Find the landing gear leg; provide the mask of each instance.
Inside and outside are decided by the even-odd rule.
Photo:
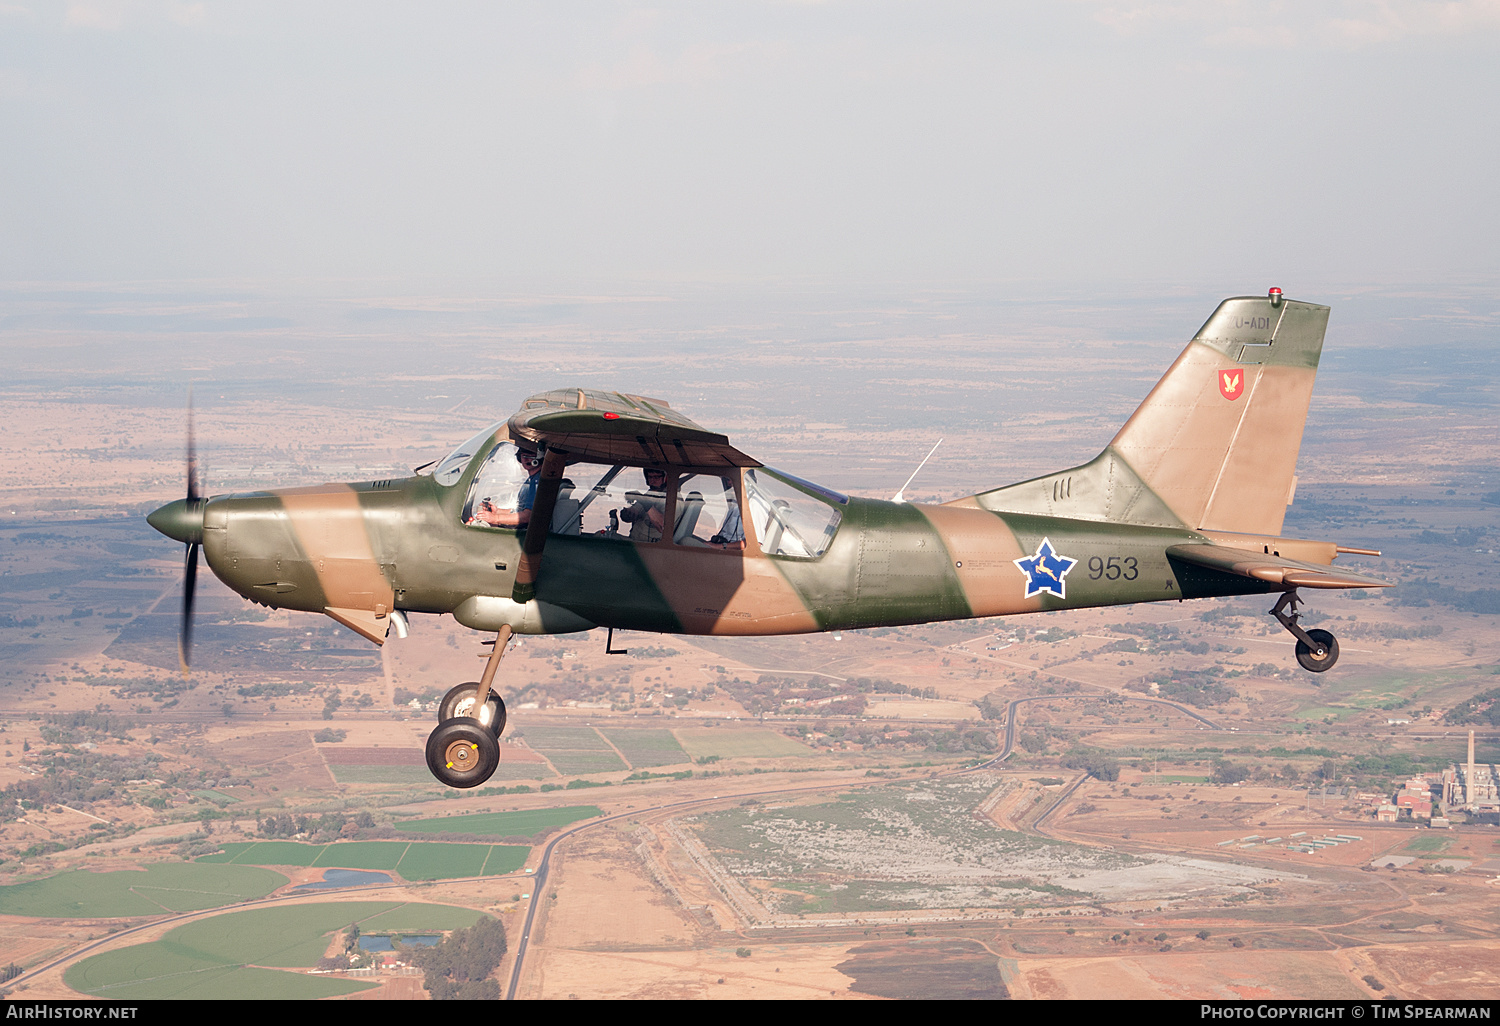
[[[1296,656],[1300,665],[1309,672],[1321,673],[1331,668],[1337,661],[1339,654],[1338,642],[1330,632],[1318,628],[1307,632],[1298,623],[1300,614],[1295,611],[1301,600],[1293,588],[1284,593],[1270,612],[1283,627],[1297,639]]]
[[[480,681],[457,685],[445,695],[439,706],[439,725],[428,738],[427,759],[430,770],[438,780],[452,787],[467,788],[478,786],[488,780],[498,766],[499,758],[498,739],[506,724],[506,710],[502,699],[492,692],[492,682],[512,634],[511,628],[507,625],[501,627],[495,639]]]

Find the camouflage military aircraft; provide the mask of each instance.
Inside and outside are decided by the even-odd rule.
[[[1271,613],[1295,638],[1297,661],[1312,673],[1328,670],[1339,657],[1334,636],[1298,626],[1299,589],[1385,587],[1383,581],[1331,566],[1338,553],[1380,553],[1280,535],[1329,312],[1327,307],[1286,300],[1274,289],[1268,296],[1224,300],[1103,452],[1083,465],[938,505],[851,497],[764,465],[657,399],[581,388],[557,389],[528,398],[519,411],[406,478],[202,497],[189,444],[188,494],[147,517],[156,530],[187,545],[181,656],[186,667],[198,548],[228,587],[262,605],[324,613],[378,645],[392,628],[404,637],[408,613],[449,614],[469,629],[496,634],[480,681],[458,683],[444,698],[425,752],[433,775],[451,787],[477,787],[495,772],[507,710],[491,683],[513,633],[554,634],[603,628],[682,634],[771,635],[910,624],[1073,608],[1256,593],[1280,594]]]

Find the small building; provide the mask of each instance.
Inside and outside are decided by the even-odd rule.
[[[1376,820],[1383,823],[1395,823],[1399,816],[1399,810],[1396,805],[1387,803],[1379,807],[1376,811]]]

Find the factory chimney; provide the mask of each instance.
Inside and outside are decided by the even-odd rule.
[[[1471,809],[1475,806],[1476,796],[1475,732],[1471,729],[1468,736],[1468,756],[1465,780],[1465,796],[1466,806]]]

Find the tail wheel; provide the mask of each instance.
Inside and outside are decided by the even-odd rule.
[[[440,723],[429,736],[426,746],[426,759],[430,770],[439,781],[453,788],[473,788],[484,783],[492,776],[499,764],[499,742],[489,727],[472,718],[459,718]]]
[[[454,687],[444,696],[439,705],[438,718],[440,723],[457,718],[475,718],[474,706],[479,687],[478,682],[468,682]],[[498,738],[504,730],[507,716],[505,705],[498,695],[492,692],[486,706],[477,717]]]
[[[1319,629],[1314,629],[1306,632],[1322,649],[1322,655],[1300,640],[1296,643],[1296,657],[1300,665],[1310,672],[1319,673],[1330,669],[1336,662],[1339,656],[1339,647],[1336,638],[1329,632]]]

